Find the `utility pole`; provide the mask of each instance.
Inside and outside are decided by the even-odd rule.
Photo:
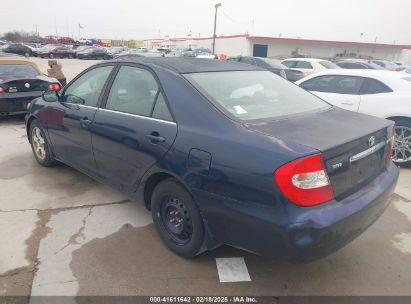
[[[215,6],[215,11],[214,28],[213,37],[212,48],[212,52],[214,55],[215,51],[215,48],[216,34],[217,16],[217,11],[219,7],[221,7],[222,4],[221,3],[217,3]]]

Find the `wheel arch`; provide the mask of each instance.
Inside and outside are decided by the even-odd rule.
[[[385,118],[393,121],[401,120],[405,120],[409,122],[410,124],[411,122],[411,117],[406,116],[396,115],[397,116],[392,116]]]
[[[145,206],[149,211],[151,207],[151,197],[154,190],[157,186],[158,184],[167,179],[172,178],[176,179],[192,196],[192,193],[185,183],[181,181],[181,179],[169,172],[161,171],[151,173],[144,183],[143,197]]]
[[[38,120],[35,116],[31,115],[28,119],[26,125],[26,133],[29,141],[31,144],[31,137],[29,133],[30,133],[30,127],[32,122],[37,119]]]

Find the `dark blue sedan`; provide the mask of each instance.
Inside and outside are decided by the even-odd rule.
[[[398,177],[398,170],[391,160],[394,126],[391,121],[346,111],[331,105],[278,76],[255,66],[214,60],[182,58],[151,58],[136,57],[115,60],[95,65],[81,73],[59,93],[48,91],[32,102],[26,120],[28,137],[36,159],[44,167],[62,162],[102,182],[107,183],[134,197],[141,197],[152,214],[158,232],[167,247],[181,256],[191,257],[224,244],[291,261],[308,261],[330,254],[355,238],[377,220],[387,207]]]

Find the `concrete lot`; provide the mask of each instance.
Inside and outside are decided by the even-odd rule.
[[[187,260],[174,255],[163,246],[153,226],[150,214],[143,206],[142,202],[132,201],[120,193],[64,165],[51,168],[44,168],[36,164],[26,137],[23,121],[16,118],[0,118],[0,295],[216,295],[411,295],[411,169],[402,169],[399,183],[391,205],[380,219],[360,237],[335,254],[310,264],[294,265],[258,256],[236,249],[225,246],[191,260]],[[251,281],[221,283],[216,266],[216,258],[227,258],[243,256]],[[93,62],[70,60],[70,78]],[[38,60],[42,65],[47,60]]]

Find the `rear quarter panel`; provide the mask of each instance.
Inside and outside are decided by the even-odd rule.
[[[368,95],[361,95],[361,101],[359,111],[361,113],[375,116],[379,117],[386,118],[397,116],[403,116],[411,118],[411,96],[404,95],[393,92],[394,93],[384,93]]]

